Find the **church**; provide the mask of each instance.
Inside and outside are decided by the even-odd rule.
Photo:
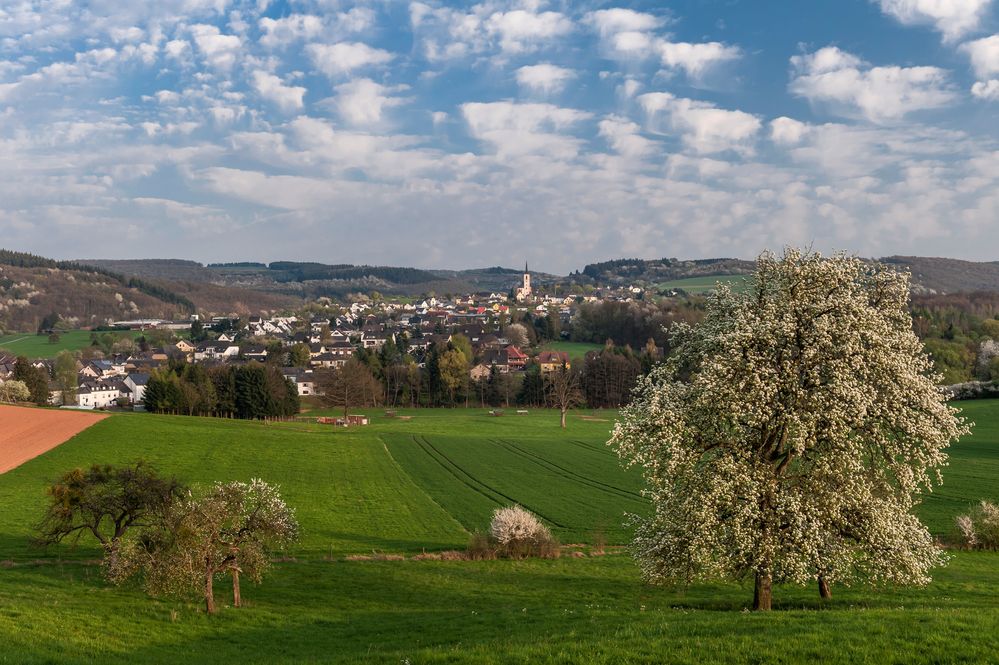
[[[525,268],[523,276],[522,286],[518,287],[515,291],[515,297],[518,302],[523,302],[533,298],[533,290],[531,284],[531,277],[529,272],[527,263],[525,263]]]

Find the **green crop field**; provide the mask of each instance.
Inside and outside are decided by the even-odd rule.
[[[52,358],[62,350],[75,351],[91,346],[91,331],[81,330],[74,330],[61,333],[59,341],[53,344],[49,342],[47,336],[30,333],[19,333],[0,336],[0,348],[16,355],[23,355],[29,358]],[[134,331],[114,331],[115,335],[136,337],[142,333]]]
[[[664,282],[657,285],[660,290],[671,289],[680,289],[691,294],[702,294],[714,290],[718,283],[729,284],[736,292],[748,288],[747,277],[742,275],[721,275],[717,276],[694,277]]]
[[[614,412],[575,412],[564,433],[552,411],[494,417],[482,409],[399,410],[394,419],[372,409],[372,425],[344,430],[305,422],[273,424],[138,414],[114,416],[0,478],[0,663],[348,662],[594,663],[643,662],[989,662],[999,650],[999,554],[958,553],[926,589],[834,588],[834,600],[822,604],[813,589],[778,587],[770,616],[740,612],[752,601],[750,585],[712,584],[677,590],[644,587],[634,562],[620,550],[605,556],[516,562],[348,561],[345,555],[374,552],[407,554],[463,547],[472,531],[485,528],[494,507],[518,502],[542,515],[564,543],[588,543],[600,529],[611,543],[627,542],[622,514],[646,509],[637,472],[624,470],[604,443],[613,424]],[[136,588],[110,588],[90,561],[99,554],[91,542],[39,551],[27,543],[43,503],[45,483],[67,469],[93,462],[124,462],[144,458],[191,483],[259,477],[278,484],[301,522],[302,540],[259,587],[244,588],[247,607],[206,617],[195,602],[149,599]],[[999,499],[999,400],[960,403],[976,426],[975,434],[953,448],[944,483],[919,509],[935,534],[947,534],[955,516],[980,498]],[[224,582],[217,584],[220,603],[228,600]]]

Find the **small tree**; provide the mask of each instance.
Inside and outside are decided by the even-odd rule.
[[[95,465],[86,470],[78,468],[66,473],[47,489],[49,502],[44,515],[37,528],[36,544],[43,546],[55,544],[68,538],[75,545],[83,534],[89,533],[102,545],[110,558],[114,558],[120,541],[129,529],[150,526],[182,494],[183,488],[178,479],[161,477],[147,462],[139,461],[127,466]]]
[[[298,535],[298,525],[293,512],[280,497],[278,489],[257,478],[248,483],[238,482],[216,483],[204,497],[186,499],[176,503],[156,529],[146,530],[141,539],[128,539],[117,561],[106,569],[110,580],[119,583],[136,574],[142,575],[145,588],[151,595],[202,596],[209,615],[216,612],[214,585],[216,576],[229,574],[232,580],[234,607],[241,607],[240,575],[245,575],[258,584],[270,565],[268,553],[296,542]]]
[[[29,360],[24,356],[20,356],[16,359],[15,366],[12,378],[15,380],[23,381],[30,391],[31,400],[38,404],[43,405],[48,403],[49,397],[49,384],[47,372],[31,364]]]
[[[922,492],[933,490],[950,443],[969,431],[936,387],[932,364],[911,328],[908,276],[840,254],[830,259],[789,250],[780,259],[766,253],[759,258],[751,289],[741,294],[722,286],[707,303],[704,321],[696,327],[675,326],[673,354],[638,385],[635,402],[624,410],[611,440],[626,459],[643,466],[655,512],[640,524],[633,547],[647,580],[662,583],[749,576],[755,579],[754,609],[770,610],[773,581],[818,582],[821,596],[829,596],[829,583],[854,579],[888,583],[928,583],[930,569],[945,560],[914,511]]]
[[[75,401],[76,393],[78,387],[79,381],[77,361],[73,354],[67,351],[62,351],[56,356],[53,368],[54,380],[60,391],[63,404],[69,404]]]
[[[545,389],[550,403],[560,410],[560,423],[562,429],[566,428],[566,417],[569,410],[584,403],[583,392],[582,394],[579,372],[564,365],[544,375]]]
[[[25,402],[31,400],[31,393],[27,386],[23,381],[13,380],[9,380],[0,384],[0,402]]]

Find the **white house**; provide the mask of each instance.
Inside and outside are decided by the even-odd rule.
[[[128,387],[131,392],[131,398],[133,403],[144,403],[144,395],[148,381],[150,377],[148,373],[134,373],[127,375],[123,383]]]
[[[120,396],[120,392],[119,383],[115,382],[93,381],[84,381],[79,386],[77,392],[77,403],[79,407],[92,409],[105,408],[114,405]]]

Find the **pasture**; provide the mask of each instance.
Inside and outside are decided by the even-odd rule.
[[[345,430],[309,423],[261,423],[138,414],[108,417],[60,446],[0,476],[0,644],[0,663],[68,662],[369,662],[452,663],[783,662],[987,662],[999,649],[999,555],[961,552],[923,589],[834,588],[834,600],[822,604],[813,588],[778,587],[772,615],[743,614],[753,595],[750,584],[710,584],[679,590],[646,587],[630,557],[615,548],[607,555],[553,560],[464,562],[411,560],[416,553],[463,547],[472,531],[486,528],[492,508],[517,502],[543,516],[563,543],[581,543],[574,551],[586,553],[597,529],[613,544],[629,540],[622,514],[644,510],[637,472],[624,470],[604,443],[613,423],[613,412],[574,413],[564,433],[554,412],[495,417],[480,409],[399,410],[395,419],[371,409],[372,425]],[[148,599],[139,589],[109,587],[91,563],[99,552],[88,542],[38,552],[26,543],[44,502],[44,484],[69,468],[94,462],[128,462],[141,457],[191,483],[259,477],[278,484],[301,522],[302,540],[259,586],[244,588],[245,608],[207,617],[196,602]],[[953,448],[944,483],[919,509],[935,534],[947,534],[955,516],[980,498],[999,499],[999,400],[961,403],[977,432]],[[403,553],[407,561],[350,561],[348,554]],[[225,584],[218,584],[220,603],[227,603]]]
[[[667,281],[656,285],[660,290],[673,289],[678,289],[690,294],[703,294],[714,290],[719,283],[727,284],[737,291],[748,289],[747,276],[741,275],[717,275],[715,276],[701,276]]]
[[[62,350],[75,351],[81,350],[91,345],[91,331],[83,330],[73,330],[59,333],[59,341],[55,343],[49,343],[48,336],[31,333],[17,333],[0,336],[0,349],[5,350],[15,355],[22,355],[31,359],[55,357]],[[134,331],[115,331],[114,334],[119,336],[138,337],[141,333]]]
[[[580,342],[573,342],[558,341],[546,343],[542,346],[540,350],[550,350],[568,353],[571,362],[582,363],[587,353],[591,351],[600,351],[604,346],[599,344]]]

